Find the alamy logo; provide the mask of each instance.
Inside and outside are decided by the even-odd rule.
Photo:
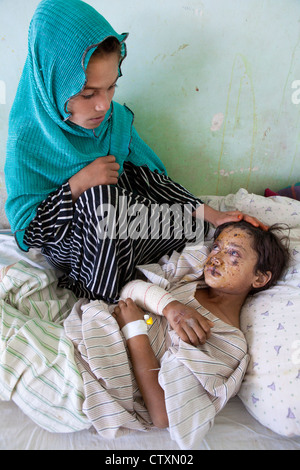
[[[292,344],[292,349],[294,350],[292,354],[292,363],[296,365],[299,365],[300,363],[300,340],[295,340]]]
[[[204,237],[204,223],[203,214],[197,208],[197,218],[193,217],[194,208],[188,203],[183,205],[175,203],[171,205],[165,203],[160,205],[156,203],[146,205],[139,203],[128,205],[127,195],[118,197],[118,205],[104,204],[99,205],[97,209],[97,216],[99,221],[97,227],[97,235],[99,239],[125,239],[130,238],[135,240],[140,239],[151,239],[155,240],[162,239],[166,240],[171,238],[180,240],[184,239],[188,242],[195,244],[203,243]]]
[[[291,99],[293,104],[300,104],[300,80],[294,80],[292,83],[292,88],[296,90],[292,93],[292,95]]]

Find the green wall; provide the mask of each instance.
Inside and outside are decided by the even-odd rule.
[[[241,186],[260,195],[267,186],[275,190],[300,180],[299,138],[300,96],[292,86],[300,77],[300,4],[299,0],[117,0],[88,0],[90,4],[103,13],[119,32],[129,31],[128,55],[123,65],[123,74],[114,99],[125,103],[135,112],[135,125],[140,134],[164,161],[170,176],[184,185],[196,194],[225,194],[236,192]],[[3,164],[8,115],[26,54],[27,29],[38,0],[0,0],[0,53],[1,63],[0,80],[6,81],[7,95],[6,104],[0,104],[0,151]]]

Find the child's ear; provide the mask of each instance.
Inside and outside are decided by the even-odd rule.
[[[272,275],[271,271],[261,272],[262,271],[257,271],[256,274],[256,278],[252,285],[253,288],[259,288],[263,287],[271,280],[272,276]]]

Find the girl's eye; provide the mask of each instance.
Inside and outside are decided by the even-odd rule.
[[[118,86],[119,85],[115,84],[113,85],[108,89],[111,90],[112,90],[118,87]]]
[[[95,94],[91,94],[89,95],[80,95],[85,99],[89,99],[93,97],[94,95]]]
[[[229,251],[230,255],[231,255],[235,257],[239,257],[240,255],[238,251],[234,250],[231,250]]]

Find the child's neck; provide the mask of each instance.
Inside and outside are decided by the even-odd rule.
[[[208,288],[203,289],[198,289],[195,294],[195,297],[200,304],[208,310],[214,315],[219,318],[226,323],[234,326],[240,329],[240,314],[243,303],[244,304],[246,297],[245,295],[233,295],[221,292],[214,289]]]

